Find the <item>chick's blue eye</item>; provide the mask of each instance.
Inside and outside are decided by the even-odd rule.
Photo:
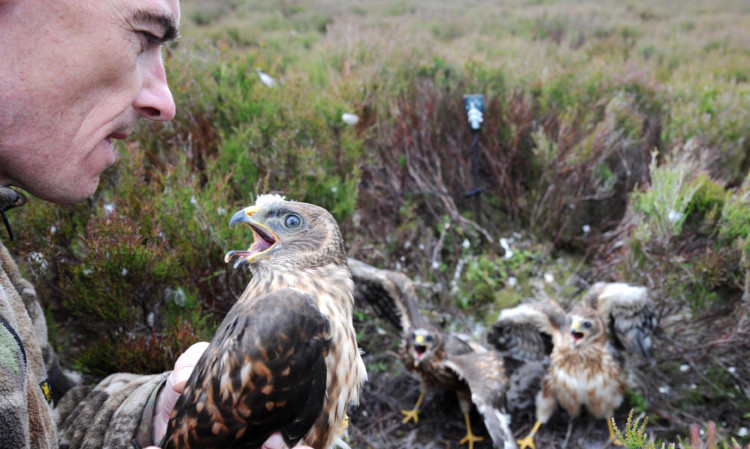
[[[584,325],[585,328],[590,328],[592,327],[592,323],[590,322],[585,322]]]
[[[294,228],[298,227],[301,223],[301,222],[300,218],[296,215],[290,214],[285,219],[285,226],[288,228]]]

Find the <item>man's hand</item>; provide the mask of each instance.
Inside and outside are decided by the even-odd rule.
[[[153,437],[155,442],[160,442],[166,432],[169,419],[173,409],[189,378],[194,368],[201,356],[208,346],[209,342],[199,342],[188,348],[184,353],[180,355],[175,364],[173,372],[169,376],[165,384],[157,398],[153,421]]]
[[[169,419],[173,409],[189,378],[194,368],[201,356],[208,346],[209,342],[199,342],[188,348],[176,361],[173,372],[168,377],[165,384],[157,398],[153,421],[153,437],[156,442],[160,441],[165,435]],[[280,433],[276,432],[269,437],[267,441],[263,444],[262,449],[280,449],[285,447],[283,440]],[[150,446],[144,449],[160,449],[155,446]],[[304,446],[297,446],[301,449],[312,449]]]

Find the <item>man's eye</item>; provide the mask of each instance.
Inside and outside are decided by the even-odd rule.
[[[151,48],[153,48],[160,45],[161,43],[160,39],[155,35],[147,31],[140,31],[138,32],[141,45],[141,52],[144,52]]]

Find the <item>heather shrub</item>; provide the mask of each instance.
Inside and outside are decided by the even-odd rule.
[[[88,330],[100,334],[131,328],[138,322],[144,325],[159,299],[155,294],[159,285],[172,283],[179,273],[176,256],[165,248],[166,242],[158,236],[159,230],[153,229],[154,233],[145,237],[137,224],[127,217],[103,215],[88,222],[86,235],[82,238],[80,263],[72,266],[62,274],[61,285],[71,294],[65,298],[63,304],[72,310]],[[130,285],[138,286],[137,290]]]

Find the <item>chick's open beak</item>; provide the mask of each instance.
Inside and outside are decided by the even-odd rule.
[[[581,322],[576,319],[575,318],[571,324],[571,336],[572,334],[574,344],[580,340],[586,335],[580,330],[581,326]]]
[[[415,358],[414,365],[415,369],[421,361],[422,357],[427,350],[427,346],[425,344],[425,340],[423,335],[417,335],[414,340],[414,354]]]
[[[256,206],[252,206],[241,210],[234,214],[230,220],[229,226],[239,223],[243,223],[249,226],[253,233],[253,243],[248,250],[243,251],[239,250],[234,250],[227,252],[224,259],[227,264],[234,258],[237,258],[234,264],[233,268],[237,268],[247,262],[251,262],[261,255],[265,253],[275,246],[278,241],[278,236],[266,226],[259,222],[251,218],[260,209]]]

